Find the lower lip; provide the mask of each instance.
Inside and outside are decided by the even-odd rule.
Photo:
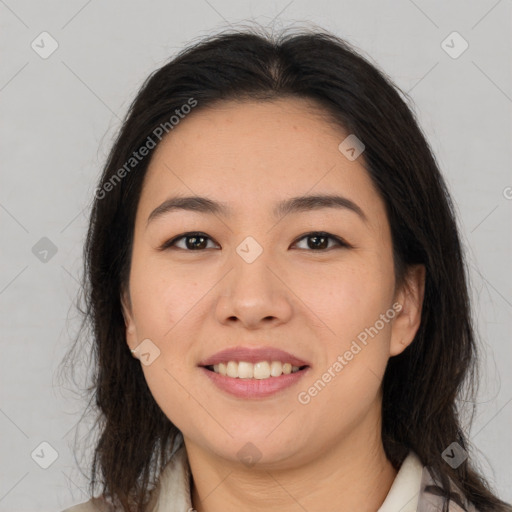
[[[273,395],[297,383],[308,371],[309,367],[291,374],[283,374],[278,377],[270,377],[266,379],[248,379],[234,378],[222,375],[209,370],[204,367],[199,367],[217,387],[223,391],[239,398],[265,398]]]

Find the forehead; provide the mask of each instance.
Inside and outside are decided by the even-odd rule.
[[[275,163],[277,156],[292,162],[299,161],[306,153],[310,154],[324,152],[344,134],[341,128],[334,125],[327,120],[328,113],[317,103],[312,100],[293,98],[282,98],[275,100],[257,101],[253,100],[220,102],[202,109],[198,106],[168,134],[156,150],[154,160],[163,153],[167,155],[178,150],[190,159],[210,157],[228,163],[240,165],[240,160],[248,160],[252,168],[258,161],[264,166],[271,158]],[[320,140],[325,141],[319,145]]]
[[[146,176],[139,206],[144,216],[171,195],[202,195],[232,205],[233,212],[269,209],[277,202],[287,197],[317,193],[330,194],[338,193],[358,203],[368,216],[383,216],[384,206],[364,166],[363,155],[351,162],[337,147],[349,134],[330,120],[320,105],[313,101],[294,98],[287,98],[270,101],[236,101],[223,102],[201,110],[199,106],[167,135],[154,151]]]

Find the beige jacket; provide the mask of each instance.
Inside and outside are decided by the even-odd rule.
[[[427,492],[426,487],[434,484],[429,472],[421,463],[417,455],[411,452],[403,462],[385,500],[377,512],[440,512],[442,508],[442,500],[438,495]],[[162,471],[151,502],[148,507],[147,512],[194,512],[191,502],[190,487],[190,471],[185,446],[182,445]],[[118,512],[96,497],[86,502],[71,507],[62,512]],[[450,499],[450,512],[465,512],[462,508],[454,501]],[[468,512],[478,512],[473,506],[464,503]]]

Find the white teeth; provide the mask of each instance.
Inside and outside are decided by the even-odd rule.
[[[229,361],[227,365],[227,370],[226,368],[227,376],[234,378],[238,377],[238,363],[237,363],[233,361]]]
[[[281,363],[278,361],[272,361],[270,368],[270,372],[271,376],[276,377],[280,376],[282,372],[282,363]]]
[[[293,366],[289,363],[282,363],[279,361],[263,361],[253,364],[249,362],[242,361],[238,362],[234,361],[229,361],[226,363],[221,363],[213,365],[213,371],[224,376],[235,378],[250,379],[266,379],[272,377],[278,377],[282,374],[288,374],[297,372],[300,368],[297,366]]]
[[[238,377],[241,378],[253,378],[254,368],[252,364],[247,362],[239,362],[238,365]]]
[[[266,379],[271,376],[269,363],[265,361],[257,363],[253,365],[253,377],[256,379]],[[239,364],[239,376],[242,377],[240,373],[240,368],[243,363],[241,361]]]

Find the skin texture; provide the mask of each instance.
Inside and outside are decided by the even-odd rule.
[[[424,266],[410,267],[406,287],[395,289],[391,236],[384,205],[363,165],[363,155],[351,162],[337,148],[347,134],[318,114],[321,107],[303,99],[281,99],[272,101],[227,102],[194,112],[178,124],[156,149],[146,175],[136,217],[129,291],[123,297],[127,344],[133,349],[148,337],[161,353],[151,364],[142,366],[149,388],[165,415],[182,431],[193,475],[193,506],[198,512],[247,510],[376,511],[383,502],[396,475],[383,450],[381,438],[381,381],[389,358],[402,352],[413,339],[419,326],[424,289]],[[240,399],[226,395],[211,384],[197,363],[221,350],[238,345],[253,347],[267,345],[283,349],[309,362],[310,370],[298,383],[266,399]],[[348,349],[359,333],[373,325],[397,301],[402,308],[307,405],[298,402],[297,394],[308,389]],[[343,195],[359,205],[369,221],[365,222],[351,210],[330,208],[289,214],[277,220],[271,214],[275,202],[294,196],[322,193]],[[146,224],[149,214],[171,195],[199,195],[230,204],[233,217],[186,211],[170,212]],[[158,250],[163,243],[190,230],[208,234],[207,249],[187,249],[186,239],[176,240],[177,247]],[[316,249],[303,235],[321,230],[345,240],[352,248],[340,247],[332,240],[327,249]],[[247,236],[254,237],[264,252],[249,265],[235,250]],[[249,441],[262,453],[258,463],[248,468],[236,454]]]

